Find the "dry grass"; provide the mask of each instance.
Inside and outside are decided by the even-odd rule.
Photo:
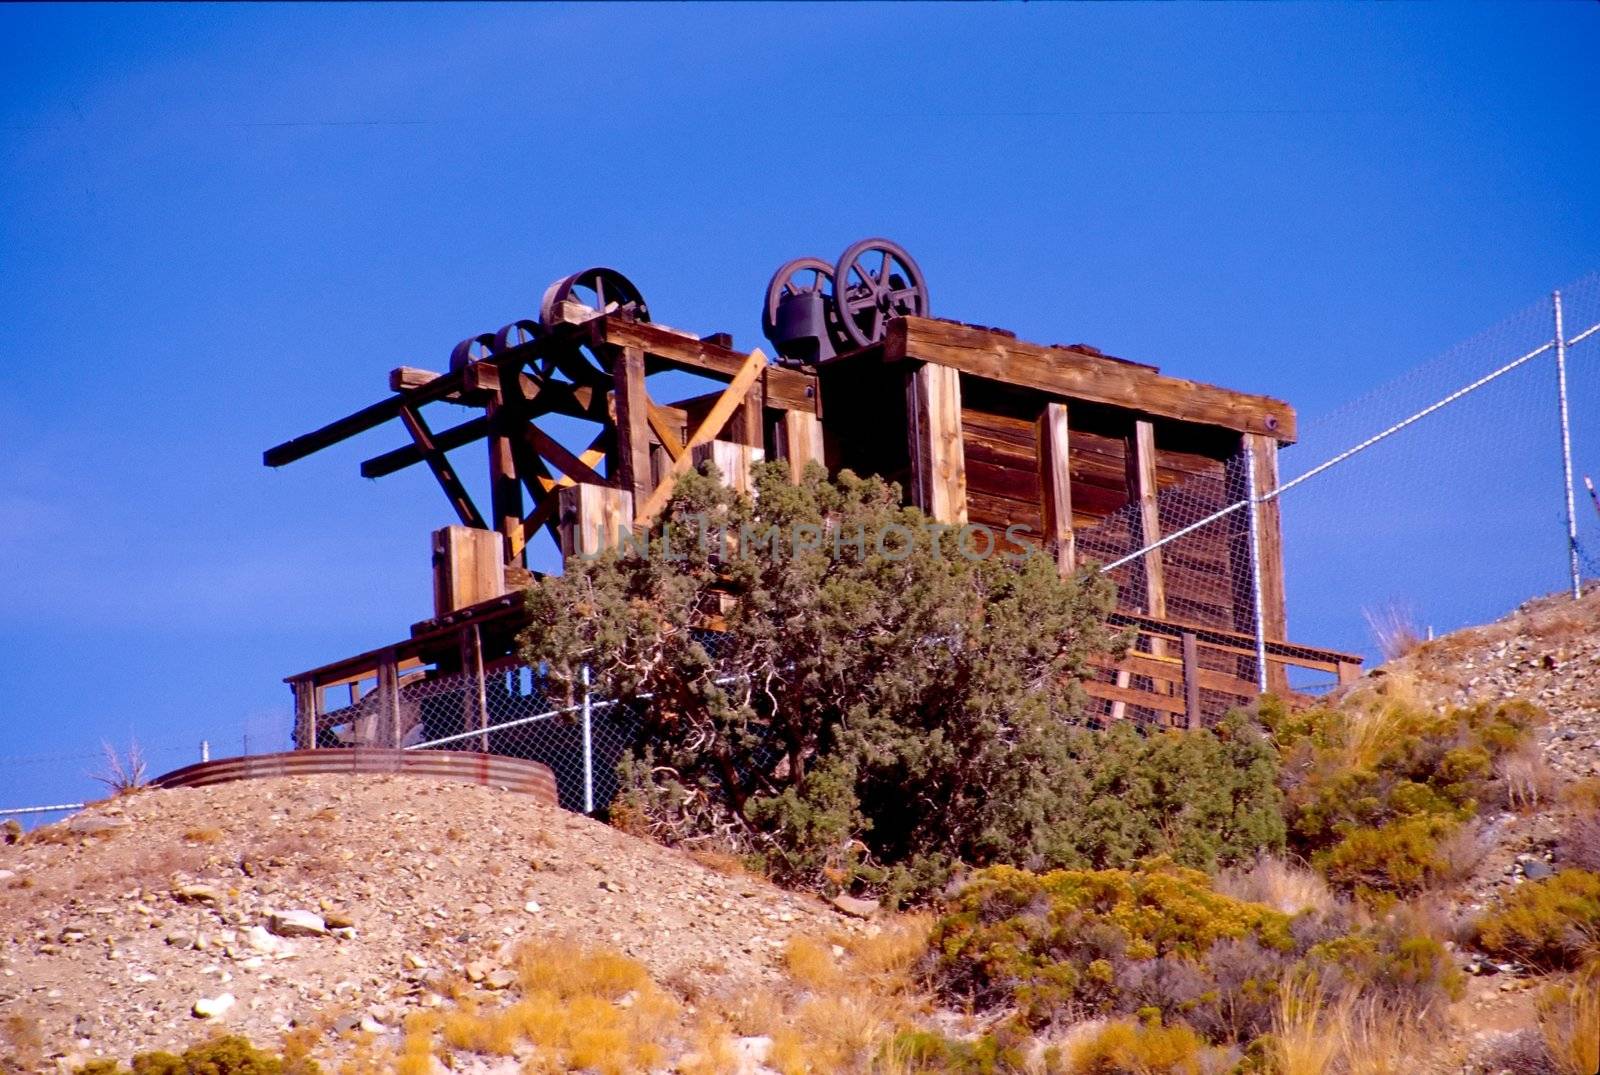
[[[102,741],[103,764],[101,769],[90,774],[91,778],[105,785],[113,795],[120,795],[145,787],[148,775],[148,767],[138,740],[132,740],[126,754],[120,752],[108,741]]]
[[[1538,999],[1537,1010],[1539,1026],[1552,1062],[1558,1075],[1591,1075],[1600,1069],[1600,965],[1591,964],[1588,968],[1574,976],[1569,983],[1548,988]]]
[[[1375,1003],[1341,1004],[1332,1014],[1332,1022],[1344,1062],[1345,1075],[1407,1075],[1417,1069],[1416,1059],[1420,1044],[1412,1027]]]
[[[724,850],[712,848],[689,848],[686,852],[693,861],[706,868],[723,875],[735,877],[743,877],[754,876],[739,857]]]
[[[1535,811],[1552,802],[1561,788],[1561,777],[1545,760],[1542,751],[1537,744],[1530,742],[1502,758],[1498,764],[1500,775],[1505,782],[1508,804],[1512,810],[1522,813]]]
[[[1386,660],[1395,660],[1414,652],[1423,641],[1423,634],[1417,626],[1414,610],[1398,602],[1390,602],[1385,605],[1374,608],[1365,608],[1363,612],[1373,636]]]
[[[1560,796],[1563,803],[1581,811],[1600,811],[1600,777],[1591,776],[1572,781],[1563,788]]]
[[[915,986],[913,967],[925,949],[931,921],[909,916],[886,924],[873,935],[791,940],[783,955],[788,981],[774,989],[730,998],[707,996],[690,1001],[659,988],[641,964],[614,951],[584,947],[570,941],[543,941],[523,947],[516,960],[517,986],[507,998],[463,990],[452,1007],[434,1021],[408,1025],[403,1045],[390,1064],[404,1075],[425,1075],[434,1057],[446,1060],[457,1052],[519,1058],[528,1075],[584,1070],[603,1075],[632,1075],[671,1068],[687,1075],[735,1075],[742,1063],[735,1036],[771,1038],[766,1066],[784,1075],[858,1072],[864,1075],[906,1075],[911,1067],[893,1044],[927,1002]]]
[[[1340,1054],[1339,1020],[1323,992],[1313,981],[1290,979],[1281,983],[1270,1051],[1276,1075],[1326,1075],[1335,1071]]]
[[[1331,910],[1337,902],[1335,895],[1322,877],[1311,869],[1278,856],[1263,854],[1247,867],[1236,867],[1221,871],[1214,883],[1216,890],[1235,899],[1268,905],[1290,916],[1309,910],[1324,912]]]

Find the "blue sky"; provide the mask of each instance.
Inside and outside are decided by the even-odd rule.
[[[0,713],[12,734],[0,754],[0,799],[25,803],[81,795],[98,741],[140,738],[159,769],[191,759],[202,737],[222,753],[286,734],[286,673],[391,640],[429,612],[427,531],[450,520],[445,502],[421,468],[371,484],[356,475],[358,460],[400,442],[389,428],[274,473],[260,466],[261,449],[377,398],[392,365],[441,366],[454,340],[533,313],[545,283],[584,264],[614,264],[640,283],[660,321],[757,344],[761,288],[779,261],[883,233],[909,246],[930,278],[935,312],[1050,341],[1085,341],[1186,376],[1289,398],[1309,417],[1335,408],[1600,265],[1595,5],[1031,6],[173,7],[0,7],[0,539]],[[1448,531],[1425,557],[1453,568],[1436,592],[1400,595],[1443,624],[1560,584],[1559,519],[1518,517],[1529,573],[1500,572],[1507,548],[1480,541],[1481,490],[1449,493],[1423,519]],[[1359,594],[1311,567],[1290,587],[1308,641],[1359,647]],[[1547,490],[1549,453],[1495,479]],[[1545,389],[1531,380],[1511,409],[1532,416]],[[1348,520],[1362,488],[1318,509]],[[1600,431],[1577,452],[1600,470]],[[1362,525],[1404,532],[1399,514]],[[1482,429],[1458,423],[1470,454]]]

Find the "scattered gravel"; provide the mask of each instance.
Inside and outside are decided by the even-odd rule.
[[[249,781],[201,789],[146,791],[103,803],[0,849],[0,919],[7,924],[0,956],[0,1018],[37,1031],[46,1057],[62,1064],[159,1048],[180,1049],[220,1028],[268,1046],[297,1026],[394,1034],[408,1011],[438,1005],[449,982],[493,992],[513,983],[507,965],[520,941],[543,936],[567,937],[616,948],[642,961],[659,981],[684,995],[739,991],[777,977],[777,962],[789,937],[871,929],[867,923],[756,878],[716,872],[688,857],[516,794],[478,786],[398,776],[355,779],[332,775]]]

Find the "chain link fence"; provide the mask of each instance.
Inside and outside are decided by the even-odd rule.
[[[1079,555],[1099,563],[1117,584],[1119,609],[1249,635],[1255,654],[1202,653],[1206,669],[1272,686],[1315,691],[1337,681],[1324,672],[1285,664],[1282,684],[1269,683],[1268,642],[1291,636],[1379,661],[1414,639],[1495,619],[1530,597],[1563,590],[1575,597],[1600,558],[1600,503],[1579,490],[1600,463],[1600,276],[1592,275],[1529,307],[1351,403],[1303,423],[1299,442],[1283,451],[1280,474],[1248,448],[1222,462],[1185,454],[1182,444],[1160,444],[1165,461],[1153,506],[1132,500],[1076,539]],[[1254,553],[1281,521],[1284,595],[1265,592]],[[1165,643],[1142,637],[1135,646],[1147,654]],[[1273,622],[1274,603],[1289,610],[1289,622]]]
[[[1589,464],[1600,464],[1600,290],[1598,275],[1571,286],[1345,407],[1304,423],[1299,443],[1285,451],[1281,467],[1249,445],[1228,459],[1181,442],[1161,443],[1153,498],[1133,497],[1075,540],[1080,559],[1097,563],[1117,584],[1119,612],[1184,623],[1183,635],[1137,634],[1133,669],[1099,668],[1091,715],[1161,725],[1182,724],[1184,679],[1197,667],[1202,710],[1214,717],[1257,688],[1318,691],[1338,681],[1331,667],[1295,658],[1287,624],[1274,619],[1273,608],[1291,609],[1293,636],[1375,660],[1395,634],[1492,620],[1528,596],[1577,588],[1600,543],[1600,519],[1574,491]],[[521,662],[505,661],[477,676],[413,674],[399,679],[396,702],[376,690],[327,718],[317,744],[326,748],[370,741],[382,720],[405,749],[473,750],[539,761],[554,771],[563,807],[591,813],[606,808],[618,791],[620,764],[640,738],[642,709],[593,696],[581,685],[567,693]],[[1282,532],[1285,595],[1270,593],[1258,565],[1279,552],[1262,545]],[[1126,459],[1105,460],[1099,469],[1112,474]],[[1556,304],[1565,318],[1557,336]]]

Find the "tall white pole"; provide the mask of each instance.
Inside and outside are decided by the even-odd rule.
[[[590,687],[590,669],[584,664],[581,668],[581,681],[583,690],[582,709],[583,763],[584,795],[584,810],[587,815],[594,812],[593,784],[592,711]]]
[[[1574,600],[1581,596],[1581,575],[1578,551],[1569,419],[1566,360],[1561,294],[1558,289],[1552,294],[1553,304],[1560,422],[1571,593]]]

